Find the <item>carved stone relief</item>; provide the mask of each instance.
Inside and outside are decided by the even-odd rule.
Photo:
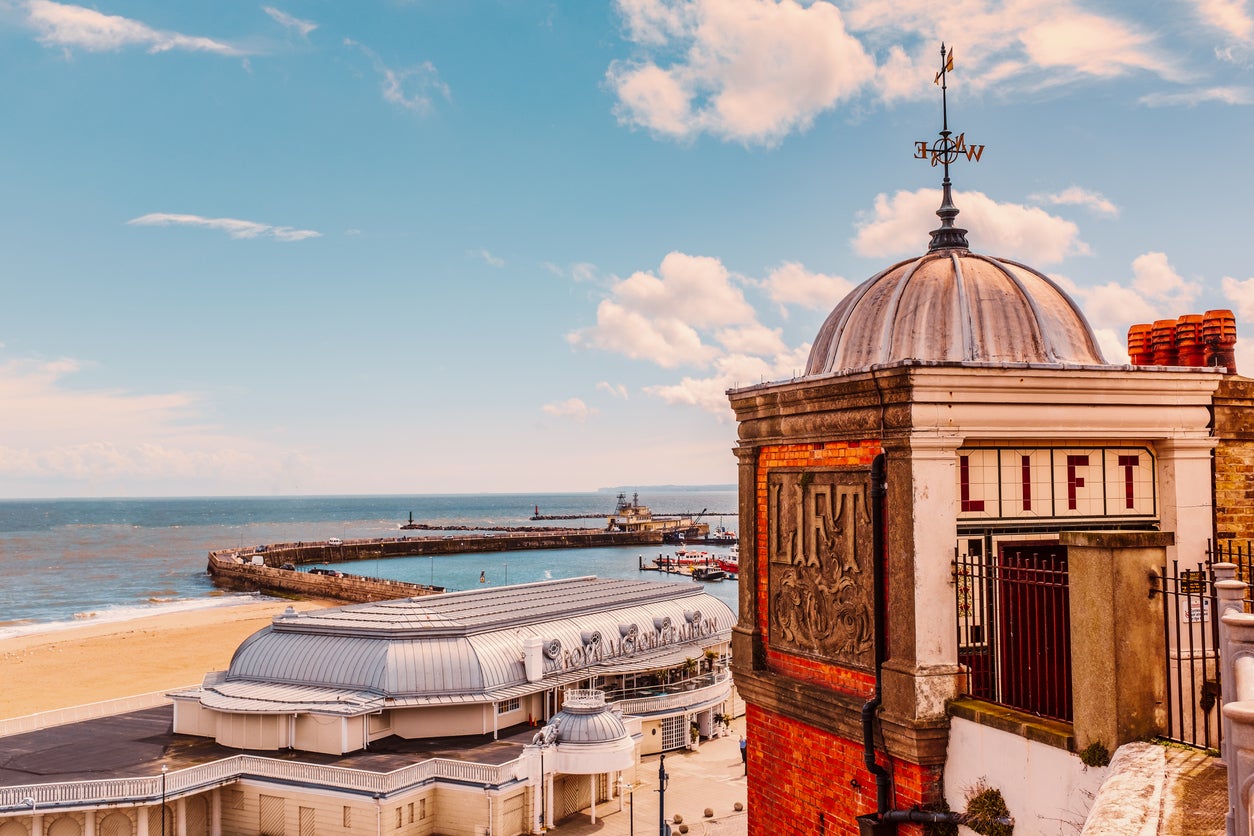
[[[872,595],[872,535],[868,471],[809,471],[771,470],[768,477],[769,643],[773,649],[823,657],[850,667],[870,669],[874,662]]]

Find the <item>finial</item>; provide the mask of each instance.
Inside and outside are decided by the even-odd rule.
[[[954,70],[953,49],[941,44],[941,67],[933,81],[942,88],[942,129],[939,133],[940,138],[930,146],[924,141],[915,142],[915,159],[930,159],[932,167],[939,163],[943,165],[943,194],[942,203],[936,214],[942,219],[941,227],[932,231],[929,252],[950,248],[969,248],[965,229],[954,226],[954,220],[959,212],[952,200],[949,165],[961,156],[978,163],[984,149],[983,145],[966,145],[964,133],[952,138],[947,122],[947,73]]]

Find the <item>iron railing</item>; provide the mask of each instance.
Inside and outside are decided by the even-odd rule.
[[[1065,550],[1055,544],[1014,543],[1002,546],[996,555],[956,555],[953,565],[958,636],[958,660],[967,672],[967,694],[1040,716],[1070,722],[1072,715],[1069,590]]]
[[[1167,739],[1188,745],[1215,750],[1219,748],[1222,736],[1220,713],[1219,613],[1215,595],[1215,563],[1236,564],[1236,578],[1249,584],[1254,576],[1254,544],[1247,541],[1224,540],[1208,543],[1205,561],[1189,564],[1176,560],[1162,567],[1155,590],[1162,598],[1167,721],[1163,736]],[[1245,612],[1254,611],[1251,590],[1247,589],[1244,604]]]

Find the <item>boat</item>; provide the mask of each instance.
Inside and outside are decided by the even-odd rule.
[[[614,513],[608,517],[607,531],[634,532],[658,532],[662,534],[664,542],[677,542],[682,544],[685,538],[704,537],[709,533],[709,524],[698,522],[701,514],[692,517],[678,516],[672,517],[654,516],[650,508],[639,503],[638,493],[634,493],[629,501],[624,493],[619,493]]]
[[[696,567],[705,566],[715,566],[716,558],[706,552],[699,552],[679,550],[672,556],[660,556],[652,561],[657,568],[667,571],[688,571]]]
[[[691,575],[694,580],[711,582],[714,581],[723,581],[726,577],[726,573],[720,568],[716,566],[696,566],[691,570]]]

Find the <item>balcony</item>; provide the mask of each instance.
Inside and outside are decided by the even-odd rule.
[[[731,671],[721,670],[695,676],[676,682],[649,687],[640,687],[606,693],[606,699],[624,714],[640,716],[698,711],[721,703],[729,695],[731,680]]]

